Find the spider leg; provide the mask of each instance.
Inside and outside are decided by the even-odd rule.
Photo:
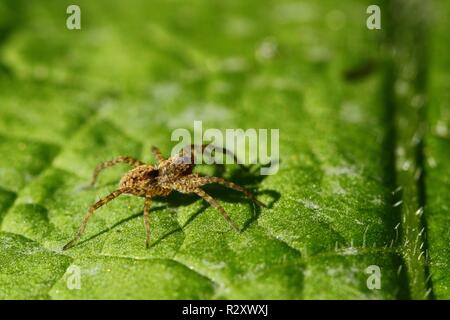
[[[156,146],[152,146],[151,149],[152,152],[158,163],[159,163],[165,160],[165,159],[162,155],[161,151]]]
[[[232,226],[235,231],[239,232],[240,230],[238,226],[230,217],[223,207],[212,197],[208,194],[202,189],[198,188],[192,191],[195,193],[206,201],[221,213],[226,221]]]
[[[217,183],[234,190],[241,192],[258,205],[262,207],[267,207],[265,204],[256,199],[256,197],[249,191],[235,183],[231,182],[219,177],[200,177],[200,181],[202,182],[202,185],[212,183]]]
[[[90,185],[92,188],[95,184],[98,176],[101,171],[109,167],[113,166],[117,164],[124,163],[128,164],[134,167],[136,167],[145,164],[141,161],[127,156],[120,156],[114,159],[98,164],[96,167],[94,171]]]
[[[86,213],[80,226],[74,238],[68,243],[63,247],[63,250],[66,250],[74,246],[79,240],[83,234],[86,228],[88,222],[91,217],[96,210],[102,206],[106,204],[127,191],[126,189],[120,189],[111,193],[105,197],[98,201],[89,208],[87,213]]]
[[[147,197],[145,198],[144,207],[144,224],[146,232],[146,248],[149,248],[150,240],[150,231],[149,212],[151,204],[151,198]]]
[[[213,198],[202,189],[198,187],[206,183],[203,180],[204,177],[201,177],[196,174],[192,174],[181,179],[172,185],[171,187],[176,190],[182,193],[195,193],[206,201],[220,212],[228,223],[232,226],[235,231],[239,231],[240,230],[238,226],[230,217],[223,207]]]
[[[201,149],[202,154],[209,146],[209,149],[214,149],[214,151],[218,151],[224,154],[231,156],[234,160],[234,162],[244,169],[248,169],[242,164],[239,164],[238,161],[237,156],[231,151],[223,147],[218,147],[212,144],[204,144],[200,145],[194,144],[192,144],[188,147],[191,149],[187,149],[187,147],[184,149],[180,151],[180,154],[184,152],[186,150],[190,150],[191,154],[191,160],[193,164],[194,156],[194,152],[197,150]],[[215,164],[218,165],[220,164]]]

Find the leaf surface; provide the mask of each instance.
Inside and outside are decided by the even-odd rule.
[[[0,298],[103,299],[345,299],[448,298],[448,188],[448,137],[426,132],[426,206],[423,220],[408,219],[409,209],[422,207],[415,197],[421,189],[414,180],[403,198],[405,206],[397,206],[396,187],[412,178],[394,166],[395,148],[416,132],[416,124],[426,121],[420,115],[402,127],[401,118],[413,116],[403,109],[406,100],[395,89],[402,85],[401,73],[388,73],[392,63],[400,69],[401,60],[390,55],[389,47],[409,48],[414,40],[390,40],[385,31],[369,31],[365,24],[368,1],[268,1],[222,2],[200,1],[135,1],[79,2],[82,14],[82,30],[69,31],[65,26],[67,1],[7,1],[0,5],[0,18],[22,9],[15,19],[3,19],[0,28],[10,31],[0,42],[0,154]],[[145,234],[142,217],[143,199],[123,195],[100,209],[93,216],[79,245],[65,252],[60,249],[73,236],[90,204],[117,188],[117,181],[128,168],[120,165],[102,173],[96,188],[85,188],[97,163],[125,154],[153,163],[149,147],[156,144],[167,157],[175,143],[169,140],[175,128],[192,128],[194,120],[201,120],[204,128],[280,129],[280,169],[275,175],[261,176],[257,167],[245,173],[235,165],[226,166],[225,173],[201,165],[199,173],[218,174],[251,190],[270,208],[257,209],[237,193],[218,186],[206,187],[243,230],[236,234],[218,212],[196,197],[176,194],[153,202],[150,218],[152,247],[144,249]],[[448,126],[447,56],[443,48],[431,69],[430,124]],[[445,27],[447,6],[442,4],[441,17],[432,21],[440,27],[433,32],[437,43],[448,43]],[[81,288],[73,291],[67,286],[69,265],[81,269]],[[369,267],[375,265],[381,269],[381,289],[369,289]],[[424,227],[430,237],[416,253],[406,239],[418,235]],[[386,29],[395,24],[400,31],[406,21],[386,16]],[[416,86],[408,97],[426,93]],[[423,63],[413,58],[409,61],[415,68]],[[403,85],[411,85],[413,80],[404,78]],[[399,114],[390,114],[391,103]],[[386,4],[382,10],[394,10]]]

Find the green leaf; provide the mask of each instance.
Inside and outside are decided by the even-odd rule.
[[[0,278],[1,282],[0,299],[48,299],[49,288],[53,286],[64,273],[65,269],[70,265],[71,258],[49,251],[38,244],[23,237],[23,236],[7,233],[0,233],[0,244],[2,249],[0,252],[1,265],[0,263]]]
[[[450,184],[450,164],[448,153],[450,146],[450,126],[449,83],[445,80],[450,74],[448,66],[450,61],[448,54],[449,42],[450,38],[445,26],[447,20],[450,16],[450,5],[441,3],[436,8],[436,23],[432,33],[431,50],[435,54],[430,64],[430,78],[428,113],[428,130],[426,134],[426,161],[425,165],[426,173],[425,183],[426,187],[426,212],[427,216],[429,254],[432,258],[430,268],[432,277],[433,291],[436,297],[450,298],[450,275],[448,271],[450,266],[450,235],[449,230],[450,226],[449,213],[450,196],[448,191]]]
[[[450,7],[439,3],[439,17],[413,20],[426,4],[399,0],[382,4],[383,30],[368,30],[365,24],[368,1],[245,1],[233,2],[189,1],[112,1],[107,4],[81,0],[82,30],[66,30],[65,11],[69,1],[6,1],[0,5],[0,28],[9,32],[0,42],[0,299],[348,299],[449,298],[448,186],[449,182],[448,134],[441,135],[449,125],[448,98],[448,56],[442,44],[449,42],[445,23]],[[243,231],[235,233],[219,213],[197,197],[177,194],[153,200],[150,216],[151,246],[146,250],[142,198],[121,196],[95,212],[79,245],[64,252],[61,248],[72,238],[89,206],[117,188],[117,182],[128,168],[124,165],[103,171],[95,188],[85,188],[97,163],[127,154],[154,164],[149,147],[156,144],[167,157],[175,143],[170,140],[173,129],[192,128],[194,120],[203,120],[203,128],[263,128],[280,130],[280,169],[275,175],[261,176],[256,165],[247,173],[235,165],[227,165],[224,173],[202,165],[198,172],[220,175],[253,191],[269,208],[256,208],[238,193],[209,185],[206,190],[219,201]],[[431,32],[436,49],[428,49],[437,57],[430,66],[430,89],[421,82],[426,80],[425,34],[420,32]],[[371,265],[381,268],[381,288],[372,290],[368,284]],[[68,287],[72,266],[80,269],[80,289]],[[429,89],[428,119],[422,109],[409,108],[427,95]],[[2,20],[6,12],[20,12],[15,19]],[[420,132],[420,144],[408,143]],[[402,170],[405,161],[411,161],[411,170]],[[403,5],[406,9],[403,15],[395,15]],[[439,27],[425,29],[427,22]],[[427,174],[415,178],[419,169]],[[422,132],[428,120],[430,130]]]

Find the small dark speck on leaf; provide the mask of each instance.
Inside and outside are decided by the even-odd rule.
[[[367,60],[352,67],[345,70],[344,69],[343,75],[344,79],[349,82],[360,80],[364,79],[371,75],[376,69],[376,65],[375,61],[371,60]]]

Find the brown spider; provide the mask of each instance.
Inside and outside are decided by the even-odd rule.
[[[63,247],[63,250],[71,248],[78,242],[85,230],[88,221],[96,210],[117,197],[122,194],[129,194],[145,198],[144,207],[144,223],[146,231],[146,247],[149,248],[150,236],[149,211],[152,197],[157,196],[167,196],[174,190],[183,193],[195,193],[217,209],[236,231],[239,231],[239,227],[234,223],[221,205],[200,187],[206,184],[215,183],[221,184],[229,188],[239,191],[243,193],[257,204],[265,207],[265,205],[257,200],[249,191],[234,183],[218,177],[210,176],[201,176],[192,172],[194,165],[194,150],[200,150],[204,151],[208,146],[232,156],[236,159],[234,155],[226,149],[223,148],[219,149],[211,145],[200,145],[202,146],[191,145],[189,149],[182,150],[179,154],[168,159],[164,159],[159,149],[152,146],[152,151],[158,163],[156,166],[146,164],[136,159],[126,156],[120,156],[112,160],[101,163],[96,166],[90,186],[94,186],[100,171],[116,164],[125,163],[135,167],[122,177],[119,184],[119,188],[97,202],[90,207],[85,215],[77,233],[73,239]]]

